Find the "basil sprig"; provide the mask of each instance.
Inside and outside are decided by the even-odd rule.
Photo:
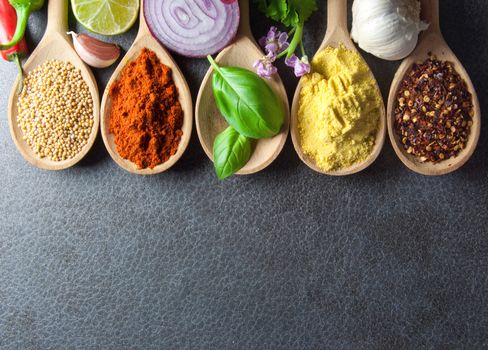
[[[213,150],[214,160],[214,165],[217,176],[221,180],[225,179],[239,170],[248,162],[251,156],[251,142],[249,138],[240,134],[233,127],[229,127],[217,136],[214,142]]]
[[[217,107],[230,126],[216,137],[213,148],[214,165],[216,173],[219,179],[224,179],[238,171],[249,161],[252,152],[251,139],[257,139],[273,137],[280,132],[285,120],[285,111],[283,105],[278,97],[270,87],[255,73],[239,67],[220,67],[209,55],[208,58],[214,69],[212,84],[214,97]]]
[[[253,72],[239,67],[219,67],[215,61],[209,56],[208,58],[214,69],[213,82],[213,91],[217,107],[228,123],[230,125],[241,134],[247,137],[255,139],[267,138],[275,136],[280,131],[285,119],[285,111],[283,105],[277,96],[267,83]]]

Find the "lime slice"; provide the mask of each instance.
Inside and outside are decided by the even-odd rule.
[[[129,30],[137,18],[139,7],[139,0],[71,0],[72,9],[75,16],[79,23],[89,30],[96,33],[106,35],[115,35],[123,33]]]

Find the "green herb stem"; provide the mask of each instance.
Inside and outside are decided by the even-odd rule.
[[[300,44],[304,53],[302,40],[303,38],[303,34],[304,24],[303,22],[299,22],[294,28],[295,32],[292,40],[290,43],[289,47],[278,55],[277,58],[280,58],[286,55],[286,58],[290,58],[296,50]]]
[[[208,54],[207,58],[214,70],[215,70],[219,73],[221,74],[222,73],[220,67],[215,61],[210,54],[209,56]]]
[[[10,58],[15,62],[18,68],[19,74],[19,83],[17,93],[19,94],[21,93],[23,89],[23,85],[24,75],[22,66],[21,61],[20,55],[17,52],[9,57]]]
[[[283,56],[288,55],[289,49],[289,48],[285,50],[280,53],[276,56],[276,59],[282,58]]]

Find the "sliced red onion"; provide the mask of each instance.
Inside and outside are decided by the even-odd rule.
[[[236,36],[240,17],[238,0],[144,0],[144,15],[148,26],[153,35],[167,48],[182,55],[190,57],[204,57],[222,50]]]

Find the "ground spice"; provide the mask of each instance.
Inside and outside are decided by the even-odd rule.
[[[329,47],[316,54],[311,63],[313,72],[303,77],[297,118],[303,152],[314,159],[317,166],[326,171],[330,171],[342,169],[364,161],[368,158],[374,147],[383,105],[382,97],[375,81],[367,65],[357,52],[347,49],[342,45],[336,48]]]
[[[472,97],[465,83],[455,69],[452,63],[438,60],[432,57],[422,63],[414,64],[405,76],[398,92],[396,106],[394,111],[396,131],[406,152],[418,157],[422,162],[429,161],[435,163],[456,156],[466,145],[474,113]]]
[[[172,77],[171,69],[160,62],[156,54],[151,50],[144,48],[136,59],[128,64],[121,73],[119,80],[112,84],[109,91],[112,102],[109,131],[115,135],[114,141],[120,156],[133,162],[140,168],[152,168],[167,161],[170,157],[176,153],[183,133],[181,129],[183,124],[183,111],[178,100],[178,92]]]

